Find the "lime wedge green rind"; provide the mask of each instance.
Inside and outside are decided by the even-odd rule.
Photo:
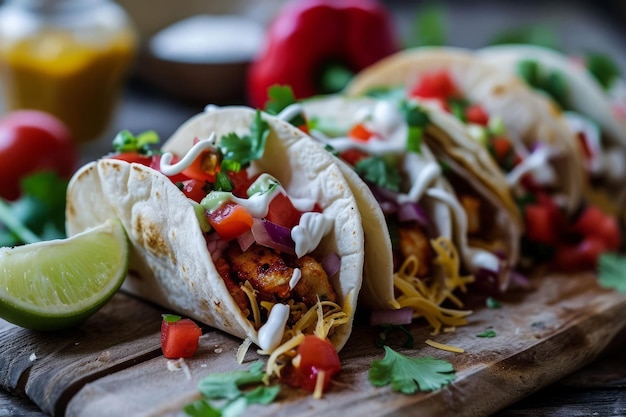
[[[129,243],[121,222],[116,219],[111,219],[99,226],[85,231],[67,239],[46,241],[17,247],[0,249],[0,317],[17,325],[34,330],[57,330],[74,326],[84,321],[102,307],[112,297],[122,284],[127,274],[129,251]]]

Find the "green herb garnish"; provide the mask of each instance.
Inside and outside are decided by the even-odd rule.
[[[604,90],[609,90],[615,80],[621,76],[620,66],[611,58],[605,54],[597,53],[589,53],[586,57],[586,64],[588,70],[599,83]]]
[[[245,166],[251,162],[262,157],[265,149],[266,142],[270,132],[268,123],[262,118],[261,111],[257,110],[254,120],[250,129],[250,134],[241,137],[234,133],[230,133],[220,138],[219,146],[225,159],[239,162],[241,166]]]
[[[496,337],[496,333],[494,329],[488,328],[490,329],[487,329],[483,332],[476,335],[476,337],[485,338],[492,338]]]
[[[401,354],[385,345],[385,357],[381,360],[377,360],[372,362],[369,372],[369,379],[373,386],[385,386],[390,384],[393,391],[408,394],[413,394],[419,391],[433,391],[441,388],[451,383],[456,377],[453,365],[449,362],[431,357],[412,358]]]
[[[270,404],[280,392],[280,385],[268,386],[263,383],[266,374],[262,371],[263,364],[260,360],[252,364],[249,370],[239,370],[230,372],[211,374],[200,381],[198,388],[203,398],[185,406],[184,411],[187,415],[195,417],[218,416],[226,416],[233,417],[242,415],[250,404]]]
[[[614,253],[605,253],[600,256],[598,265],[599,271],[598,281],[601,286],[605,288],[613,289],[621,293],[626,293],[626,255]]]
[[[502,305],[499,301],[491,297],[488,297],[486,300],[486,304],[487,308],[494,309],[500,308]]]
[[[399,191],[401,179],[397,168],[393,160],[386,156],[373,156],[361,160],[356,164],[354,168],[360,177],[381,187],[394,191]]]
[[[142,154],[149,155],[153,153],[153,152],[149,145],[157,144],[160,140],[158,134],[152,130],[143,132],[137,135],[133,135],[129,130],[121,130],[115,137],[112,144],[115,151],[120,152],[135,152]]]
[[[298,102],[290,86],[275,85],[268,88],[268,95],[269,99],[265,106],[265,111],[270,114],[277,115],[287,107]],[[297,127],[306,126],[306,120],[302,113],[300,113],[287,122]]]
[[[173,323],[177,322],[182,319],[182,317],[178,315],[170,314],[162,314],[162,317],[165,322],[169,323]]]

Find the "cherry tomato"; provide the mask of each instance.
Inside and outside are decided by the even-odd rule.
[[[621,241],[621,236],[617,220],[613,217],[604,213],[597,207],[592,206],[588,206],[581,214],[573,225],[572,230],[585,236],[593,236],[602,240],[608,250],[614,250],[619,248]]]
[[[234,238],[251,229],[253,224],[253,219],[250,213],[242,206],[235,203],[228,202],[223,204],[211,213],[207,213],[207,219],[211,225],[222,239],[227,241]]]
[[[299,380],[299,386],[308,391],[314,392],[319,378],[323,378],[322,385],[322,392],[326,389],[332,378],[341,368],[339,357],[337,351],[328,339],[323,339],[315,335],[307,335],[298,347],[296,357],[293,362],[295,368],[300,377]]]
[[[266,219],[271,222],[290,229],[297,225],[303,213],[295,208],[288,196],[282,193],[278,193],[272,200],[269,205],[268,212]]]
[[[444,99],[458,95],[458,91],[456,86],[448,71],[446,70],[439,70],[423,75],[410,92],[410,97],[431,98],[435,98]]]
[[[36,110],[18,110],[7,114],[0,121],[0,196],[10,200],[16,200],[21,194],[20,183],[21,179],[33,173],[44,171],[52,171],[56,173],[62,178],[69,178],[75,170],[77,165],[77,152],[71,133],[65,124],[57,118],[48,113]]]
[[[164,319],[161,326],[161,345],[164,357],[169,359],[188,358],[194,355],[198,347],[199,338],[202,334],[200,327],[193,321],[189,319],[181,319],[175,322],[169,322]]]
[[[554,213],[548,205],[534,204],[528,204],[524,210],[524,216],[526,228],[526,234],[529,240],[532,241],[545,244],[553,244],[557,242],[559,237],[555,221]]]
[[[341,159],[352,166],[356,165],[359,161],[368,157],[368,154],[358,149],[348,149],[340,154]]]
[[[564,244],[557,247],[557,251],[553,263],[555,268],[562,271],[575,271],[595,269],[599,256],[608,249],[601,238],[593,237],[588,237],[576,244]]]

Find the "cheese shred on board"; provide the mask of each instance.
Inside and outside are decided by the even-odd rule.
[[[437,342],[434,341],[430,339],[426,339],[425,343],[432,347],[442,350],[457,353],[462,353],[466,352],[462,348]]]
[[[431,240],[431,245],[437,254],[435,264],[440,265],[445,273],[444,283],[433,282],[429,284],[416,275],[419,268],[419,259],[413,255],[406,258],[399,270],[394,275],[394,286],[400,294],[397,300],[401,307],[408,307],[412,309],[414,318],[424,317],[433,329],[433,334],[437,334],[444,328],[459,326],[467,324],[467,316],[473,312],[469,310],[460,310],[463,306],[461,300],[453,294],[458,290],[462,292],[467,292],[467,285],[473,282],[473,276],[460,276],[460,262],[457,251],[452,242],[448,239],[441,237]],[[458,309],[445,308],[441,306],[446,301],[451,301]]]

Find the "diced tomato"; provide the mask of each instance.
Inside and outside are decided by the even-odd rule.
[[[111,159],[115,159],[125,161],[129,163],[136,163],[141,164],[146,166],[150,166],[152,162],[152,158],[153,157],[137,153],[139,152],[122,152],[107,156],[107,158]]]
[[[293,362],[295,368],[299,377],[299,386],[308,391],[314,392],[318,383],[318,378],[320,378],[321,390],[320,394],[326,389],[332,378],[341,368],[339,357],[337,351],[328,339],[323,339],[315,335],[307,335],[297,349],[297,355]]]
[[[500,163],[504,162],[509,155],[512,150],[513,150],[512,145],[509,139],[501,137],[496,137],[491,139],[491,146],[492,144],[495,159]]]
[[[466,118],[468,122],[484,126],[487,126],[489,121],[489,116],[482,106],[478,104],[473,104],[466,108],[465,113]]]
[[[608,249],[600,238],[592,237],[588,237],[576,244],[563,244],[557,247],[557,251],[553,262],[553,266],[560,271],[573,271],[590,270],[596,268],[598,259],[600,255]]]
[[[582,154],[587,161],[591,159],[593,155],[591,154],[593,154],[586,139],[586,135],[582,132],[578,132],[577,137],[580,149]]]
[[[249,212],[242,206],[238,204],[229,202],[223,204],[217,209],[210,213],[207,213],[207,218],[211,225],[222,239],[226,241],[230,240],[251,229],[253,222],[253,218]]]
[[[185,169],[181,172],[188,178],[214,183],[216,174],[220,168],[218,155],[210,151],[205,151],[197,159]]]
[[[458,88],[447,70],[438,70],[422,76],[417,83],[410,91],[409,95],[412,97],[429,98],[436,98],[445,99],[450,97],[459,95]]]
[[[183,181],[183,185],[182,190],[185,195],[192,200],[199,203],[207,194],[207,193],[204,189],[206,182],[193,179]]]
[[[357,164],[359,161],[368,157],[368,154],[360,150],[356,149],[350,149],[345,151],[340,154],[340,158],[347,163],[353,166]]]
[[[581,214],[572,226],[573,231],[588,237],[594,237],[601,240],[608,250],[614,250],[620,248],[621,236],[617,220],[613,217],[602,212],[598,207],[592,206],[588,206]]]
[[[527,238],[532,241],[545,244],[555,244],[558,240],[558,222],[555,222],[555,216],[553,211],[550,206],[539,204],[527,204],[524,210],[524,214]]]
[[[300,130],[305,133],[309,134],[309,129],[307,124],[305,123],[301,124],[303,125],[297,126],[299,130]]]
[[[367,142],[374,134],[366,128],[362,123],[356,124],[349,132],[347,136],[358,141]]]
[[[183,319],[173,322],[169,322],[164,319],[161,326],[161,345],[164,357],[169,359],[186,358],[192,357],[198,349],[199,338],[202,334],[200,327],[193,321],[189,319]]]
[[[282,193],[278,193],[272,200],[269,205],[268,213],[266,219],[271,222],[290,229],[299,223],[300,218],[303,213],[295,208],[288,196]]]

